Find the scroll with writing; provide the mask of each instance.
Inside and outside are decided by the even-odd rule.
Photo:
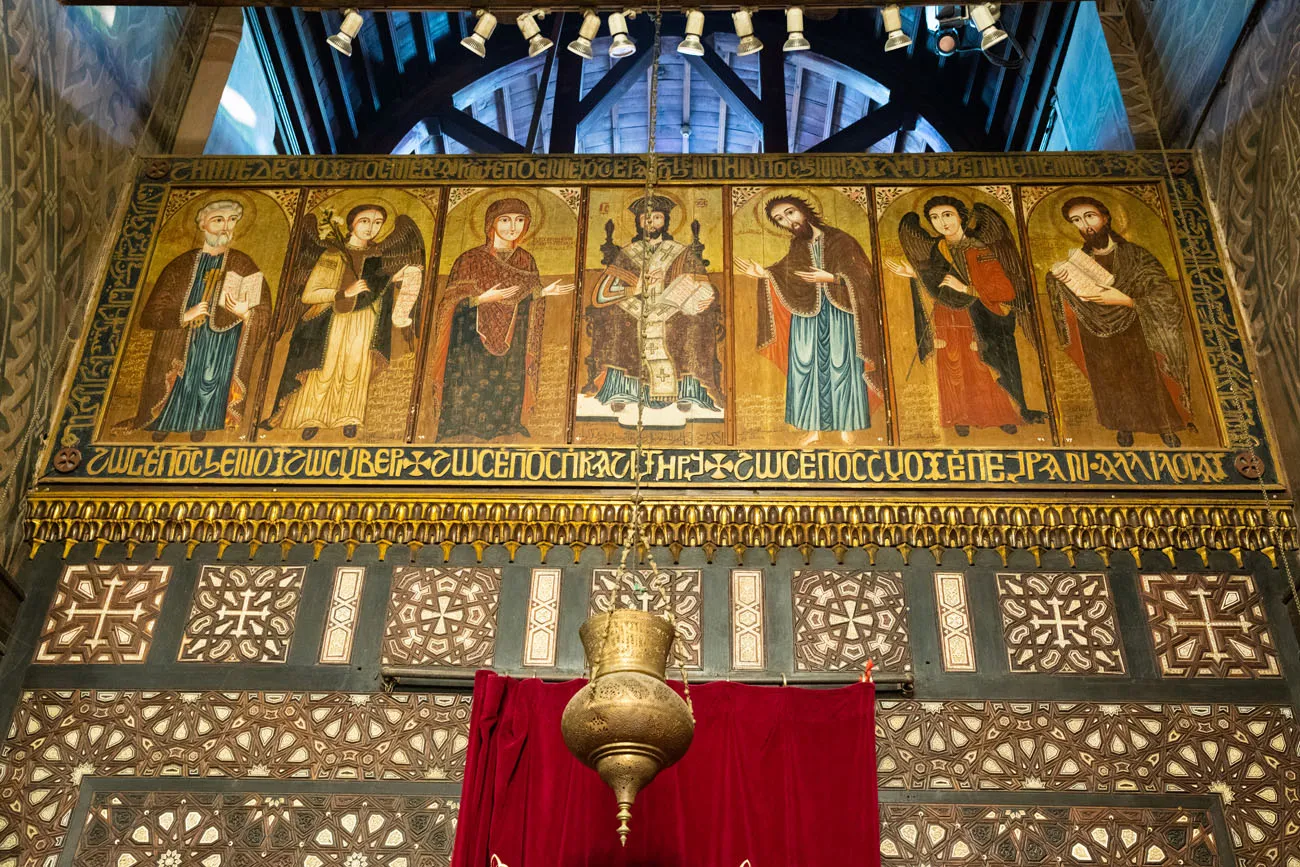
[[[1089,255],[1081,249],[1075,249],[1067,260],[1057,264],[1053,270],[1062,271],[1065,275],[1062,279],[1075,295],[1080,297],[1095,296],[1104,289],[1113,287],[1114,276]]]
[[[397,285],[396,295],[393,308],[392,319],[395,326],[404,327],[412,323],[411,314],[418,297],[423,281],[423,268],[416,266],[408,265],[397,274],[394,281]]]

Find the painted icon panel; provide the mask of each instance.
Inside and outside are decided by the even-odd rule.
[[[305,442],[327,443],[405,441],[409,424],[421,321],[427,307],[427,283],[439,193],[437,188],[404,190],[396,188],[309,189],[305,215],[295,224],[292,255],[288,262],[282,299],[276,308],[271,333],[273,351],[266,370],[258,440],[270,443]]]
[[[640,161],[628,159],[168,159],[142,164],[61,413],[44,480],[346,484],[616,486],[633,483],[638,465],[648,486],[785,489],[1087,488],[1093,490],[1258,487],[1235,457],[1248,446],[1261,458],[1264,485],[1278,484],[1225,274],[1193,163],[1134,154],[975,158],[862,154],[771,158],[664,156],[650,197]],[[648,449],[636,465],[629,447],[640,439]]]
[[[239,190],[173,189],[168,192],[155,236],[153,250],[122,347],[111,391],[100,422],[100,439],[109,442],[240,442],[249,438],[254,395],[269,339],[292,218],[301,194],[299,190]]]
[[[989,446],[994,447],[1041,446],[1053,442],[1039,351],[1040,341],[1029,269],[1018,242],[1019,236],[1010,185],[950,187],[882,187],[875,190],[882,259],[882,273],[890,330],[890,356],[899,442],[913,445]]]
[[[417,441],[521,443],[564,443],[568,429],[579,216],[582,198],[581,188],[456,188],[450,190],[433,311],[430,349],[421,370],[424,381]]]
[[[727,420],[732,411],[725,365],[727,336],[727,294],[721,188],[662,187],[647,201],[643,188],[590,190],[579,343],[581,360],[576,378],[574,443],[612,444],[634,441],[639,417],[649,444],[721,446],[727,442]]]
[[[1041,315],[1045,329],[1063,446],[1165,448],[1217,446],[1220,441],[1200,361],[1196,327],[1172,248],[1168,210],[1155,184],[1027,187],[1021,191]]]
[[[872,260],[868,216],[870,193],[866,187],[731,187],[730,192],[736,298],[737,410],[737,440],[753,446],[816,446],[841,448],[888,443],[886,377],[879,283]]]

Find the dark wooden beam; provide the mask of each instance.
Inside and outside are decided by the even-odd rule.
[[[428,66],[431,62],[432,46],[423,22],[424,17],[422,13],[414,12],[410,13],[399,13],[407,16],[412,32],[412,38],[415,49],[414,63],[419,66]]]
[[[618,60],[578,103],[577,111],[579,129],[590,118],[607,110],[626,94],[629,89],[637,84],[654,59],[652,52],[647,50],[639,50],[636,54]]]
[[[785,59],[783,48],[784,29],[775,27],[770,20],[754,20],[755,31],[764,44],[760,54],[760,100],[761,108],[759,118],[762,126],[763,148],[764,153],[784,153],[789,151],[788,115],[786,102]]]
[[[276,144],[279,152],[294,155],[314,152],[299,103],[296,85],[286,65],[280,61],[279,40],[275,32],[272,10],[253,8],[246,14],[246,25],[266,75],[271,94],[276,123]]]
[[[362,131],[356,146],[355,153],[391,153],[415,124],[430,114],[431,107],[451,104],[453,96],[459,91],[484,76],[519,59],[521,55],[508,50],[488,52],[487,59],[466,58],[466,62],[449,64],[437,74],[425,77],[421,87],[405,87],[399,95],[391,96],[383,111],[383,123],[375,123],[371,129]]]
[[[324,82],[330,101],[344,114],[349,139],[355,140],[360,126],[359,111],[343,82],[343,55],[328,46],[326,24],[323,15],[311,13],[299,13],[310,34],[311,42],[318,54],[322,51],[327,52],[328,56],[321,56],[322,66],[325,67]],[[347,149],[336,144],[336,152]]]
[[[547,53],[537,90],[527,138],[525,144],[527,152],[532,153],[536,151],[537,143],[548,90],[555,63],[557,52],[563,50],[560,40],[565,17],[564,13],[555,15],[550,38],[553,44]]]
[[[445,13],[435,13],[415,12],[416,22],[423,35],[423,42],[426,52],[426,60],[431,66],[437,59],[436,38],[432,30],[431,15],[440,14],[445,17]]]
[[[685,55],[685,59],[693,71],[698,74],[715,90],[731,111],[737,112],[750,118],[756,125],[761,123],[761,104],[759,98],[725,61],[710,46],[706,45],[704,56]]]
[[[1045,54],[1051,56],[1053,46],[1045,44],[1053,9],[1046,7],[1034,7],[1031,35],[1027,44],[1022,44],[1025,58],[1010,89],[1011,93],[1001,109],[1002,116],[1000,124],[1004,149],[1009,149],[1019,126],[1019,120],[1026,103],[1026,97],[1035,78],[1040,78],[1044,70],[1038,58]]]
[[[397,73],[397,69],[387,12],[376,12],[369,15],[361,33],[370,36],[379,43],[378,57],[366,51],[363,42],[360,48],[365,57],[364,61],[374,83],[378,105],[388,105],[401,95],[401,84]],[[354,48],[354,56],[359,52]]]
[[[907,153],[910,136],[917,126],[919,114],[912,110],[905,110],[895,136],[893,148],[893,153]]]
[[[386,12],[381,19],[376,19],[377,31],[385,56],[386,63],[391,63],[398,79],[405,73],[405,65],[401,58],[397,43],[398,33],[394,18],[397,12]]]
[[[873,111],[814,146],[809,148],[807,152],[832,153],[852,153],[863,152],[892,133],[897,132],[903,125],[909,112],[900,101],[893,101]],[[911,112],[914,119],[916,112]]]
[[[459,142],[472,152],[480,154],[520,154],[529,152],[522,145],[467,114],[451,106],[444,106],[436,115],[442,132]]]
[[[1004,66],[993,66],[996,70],[993,74],[995,81],[994,92],[988,103],[984,124],[984,133],[991,136],[1006,104],[1009,80],[1015,77],[1017,70]],[[1023,6],[1015,5],[1008,8],[1002,16],[1001,25],[1012,38],[1021,46],[1026,45],[1022,39],[1021,26],[1025,18]],[[1009,40],[994,48],[995,52],[1010,52]]]
[[[388,10],[399,8],[411,11],[434,11],[457,12],[465,9],[465,5],[455,6],[448,0],[403,0],[397,8],[384,0],[315,0],[311,6],[315,9],[333,9],[340,10],[351,7],[367,10]],[[138,0],[119,5],[142,6],[251,7],[256,6],[287,7],[300,5],[298,0],[226,0]],[[613,11],[621,11],[627,7],[621,4],[586,6],[576,3],[569,6],[568,2],[546,7],[552,11],[580,12],[587,8],[594,8],[603,15]],[[537,7],[521,3],[517,6],[512,5],[492,6],[492,10],[501,22],[512,21],[519,14]],[[859,8],[881,7],[895,3],[907,6],[933,5],[933,0],[865,0]],[[837,10],[845,7],[844,0],[804,0],[801,4],[805,9]],[[783,11],[788,5],[788,0],[752,0],[747,6],[760,10]],[[698,4],[703,11],[732,12],[736,7],[735,0],[728,3],[719,1]],[[98,0],[61,0],[62,5],[73,6],[99,5]],[[1038,0],[1038,2],[1068,4],[1078,0]]]
[[[329,153],[338,153],[342,151],[340,137],[342,125],[339,121],[339,113],[343,110],[341,105],[335,102],[330,91],[326,64],[321,63],[317,50],[320,45],[332,51],[326,44],[315,42],[308,23],[308,19],[319,21],[319,15],[306,13],[296,7],[290,10],[292,17],[292,32],[296,34],[298,41],[296,54],[301,56],[304,73],[310,91],[314,96],[322,122],[321,128],[327,140]],[[313,67],[312,60],[317,61]]]
[[[548,152],[553,153],[567,154],[576,152],[576,147],[582,72],[582,59],[565,48],[561,40],[556,40],[557,57],[556,86],[553,107],[551,132]]]
[[[268,11],[267,21],[275,42],[276,56],[272,62],[287,65],[292,96],[300,124],[304,144],[308,153],[329,153],[327,123],[323,115],[319,101],[314,98],[314,85],[294,19],[294,10],[278,8]]]
[[[1029,115],[1022,115],[1015,140],[1022,149],[1036,149],[1041,146],[1050,113],[1048,109],[1056,89],[1066,52],[1078,13],[1078,6],[1068,6],[1059,15],[1059,21],[1054,22],[1054,31],[1058,34],[1045,72],[1032,96],[1033,110]]]
[[[962,93],[969,79],[970,69],[964,57],[962,63],[949,63],[941,71],[938,57],[928,49],[916,51],[909,59],[902,51],[885,53],[881,41],[866,43],[856,34],[869,30],[869,25],[861,16],[874,16],[874,11],[859,9],[845,12],[830,21],[807,19],[805,33],[816,51],[845,65],[881,84],[891,92],[891,102],[905,100],[935,128],[954,151],[982,151],[999,149],[982,132],[982,112],[977,106],[967,107],[962,100]],[[925,82],[925,89],[909,89],[909,82]],[[914,37],[914,47],[925,34],[923,26]],[[981,57],[979,69],[989,66]]]

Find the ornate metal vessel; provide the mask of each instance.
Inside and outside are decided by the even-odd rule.
[[[619,837],[626,846],[632,805],[638,792],[652,781],[658,772],[680,760],[692,742],[695,724],[687,703],[664,682],[669,653],[674,637],[674,628],[665,619],[648,612],[620,609],[590,617],[579,629],[591,675],[590,681],[566,705],[560,726],[567,746],[580,761],[595,770],[614,791],[618,805]]]

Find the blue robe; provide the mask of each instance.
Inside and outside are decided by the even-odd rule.
[[[870,428],[870,409],[863,360],[857,356],[853,314],[832,305],[826,285],[818,285],[817,311],[813,316],[791,315],[785,422],[806,431],[851,431]],[[825,270],[824,236],[818,236],[811,245],[810,253],[814,267]]]
[[[869,404],[863,361],[856,355],[853,315],[832,305],[823,290],[817,315],[810,317],[792,315],[790,326],[789,365],[787,380],[785,421],[796,428],[809,431],[850,431],[870,428]]]
[[[172,389],[162,411],[148,429],[169,432],[206,431],[224,430],[226,422],[226,413],[243,324],[239,322],[223,330],[214,330],[210,314],[198,324],[190,327],[183,370]],[[223,256],[200,253],[194,277],[185,305],[188,309],[207,299],[210,309],[216,307],[220,294],[220,278],[224,276]],[[214,281],[214,291],[208,291],[208,279]]]

